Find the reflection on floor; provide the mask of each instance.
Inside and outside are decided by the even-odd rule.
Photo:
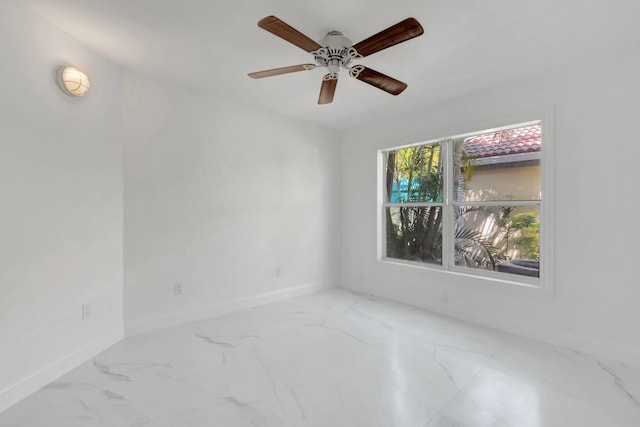
[[[557,348],[392,303],[358,296],[340,289],[294,299],[125,340],[1,414],[0,426],[66,427],[119,426],[177,427],[200,426],[242,427],[256,426],[477,427],[488,426],[511,427],[614,427],[640,427],[640,370],[569,350]]]

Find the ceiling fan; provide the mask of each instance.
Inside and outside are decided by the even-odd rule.
[[[331,31],[324,37],[317,42],[311,39],[275,16],[267,16],[258,22],[259,27],[287,41],[312,54],[315,60],[315,64],[302,64],[248,73],[249,77],[256,79],[325,67],[328,71],[323,78],[318,100],[318,104],[327,104],[333,101],[340,71],[345,68],[351,77],[369,84],[393,95],[398,95],[406,88],[407,84],[374,70],[361,65],[351,65],[352,61],[365,57],[423,34],[424,30],[418,21],[414,18],[408,18],[358,43],[354,44],[339,31]]]

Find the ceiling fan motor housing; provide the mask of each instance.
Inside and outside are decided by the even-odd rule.
[[[359,56],[356,51],[352,47],[352,41],[346,37],[339,31],[330,31],[328,34],[317,42],[324,47],[313,52],[316,64],[322,67],[326,67],[330,73],[336,74],[340,72],[341,68],[346,67],[351,63],[353,59]]]

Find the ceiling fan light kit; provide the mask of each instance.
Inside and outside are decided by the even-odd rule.
[[[362,65],[351,65],[354,60],[360,59],[423,34],[424,30],[415,18],[408,18],[354,45],[351,40],[338,31],[331,31],[317,42],[287,24],[275,16],[268,16],[258,22],[259,27],[295,45],[313,55],[315,64],[303,64],[249,73],[249,77],[256,79],[301,71],[306,71],[322,67],[328,71],[323,78],[318,100],[318,104],[332,103],[341,69],[348,70],[349,76],[364,82],[393,95],[398,95],[408,87],[405,83]]]

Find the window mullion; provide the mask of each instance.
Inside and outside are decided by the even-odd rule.
[[[453,191],[453,141],[449,139],[441,141],[441,151],[443,149],[445,161],[443,166],[444,186],[443,190],[444,192],[443,199],[444,203],[443,210],[443,234],[442,232],[443,245],[442,264],[444,268],[448,270],[454,261],[454,257],[453,250],[454,246],[453,213],[452,199]]]
[[[457,207],[472,206],[539,206],[542,202],[539,200],[497,200],[493,201],[470,201],[462,202],[454,201],[450,204]]]
[[[391,207],[420,207],[443,206],[443,203],[433,202],[403,202],[401,203],[386,203],[385,202],[384,207],[388,208]]]

